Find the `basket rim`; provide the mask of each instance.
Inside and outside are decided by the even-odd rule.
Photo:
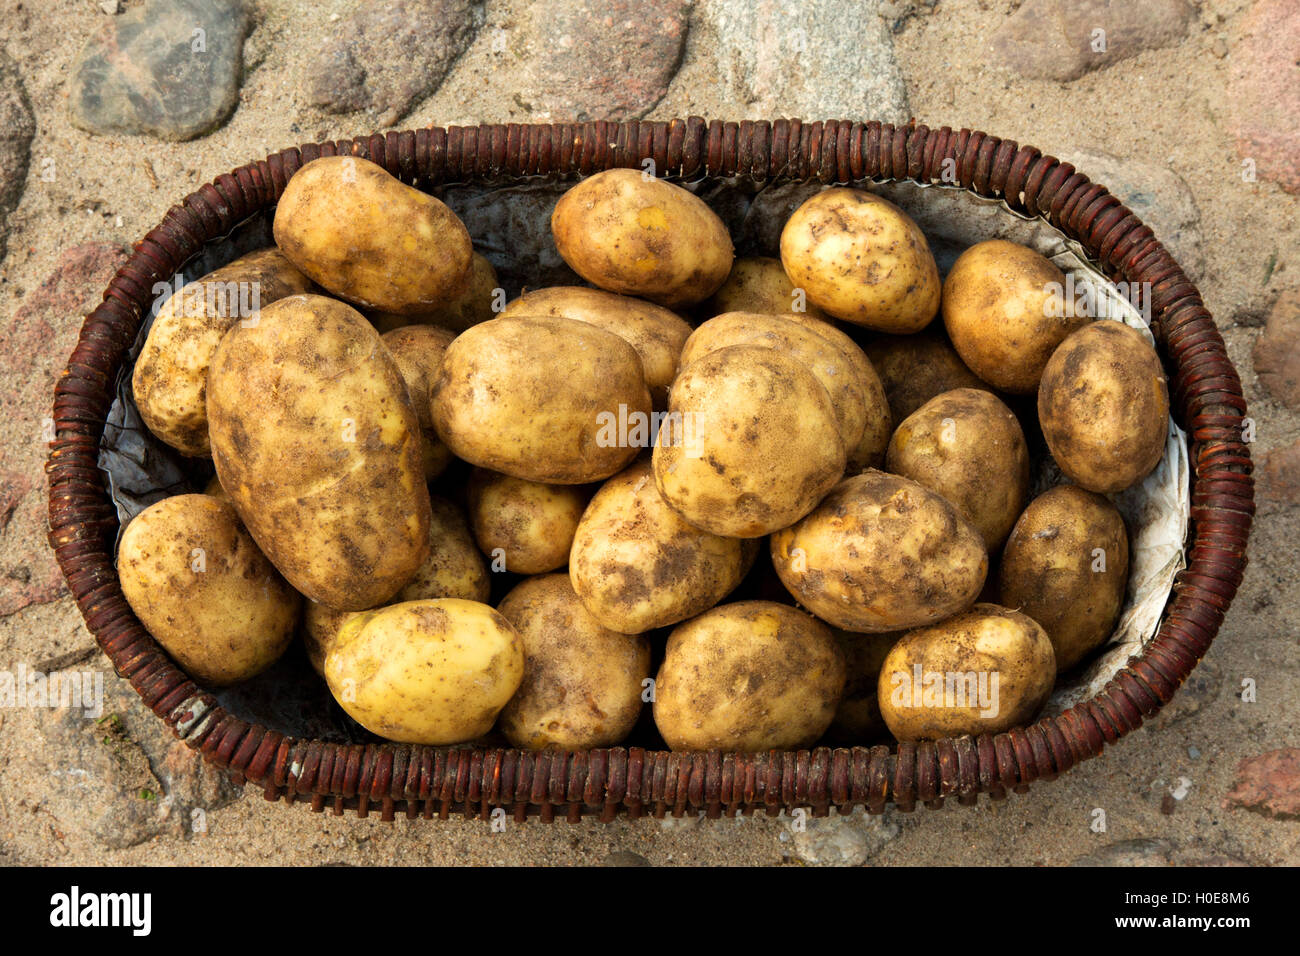
[[[260,785],[268,800],[309,799],[312,810],[413,817],[536,815],[543,819],[701,813],[709,817],[808,808],[816,817],[864,806],[870,813],[976,802],[980,792],[998,799],[1054,778],[1137,728],[1166,704],[1210,646],[1243,576],[1254,507],[1250,453],[1241,436],[1246,407],[1239,377],[1199,292],[1148,227],[1104,187],[1039,149],[967,129],[842,120],[709,121],[694,116],[681,120],[429,127],[291,147],[218,176],[182,200],[138,243],[86,320],[55,390],[49,459],[49,541],[88,628],[115,668],[173,733],[238,782]],[[583,175],[653,159],[656,175],[675,178],[742,177],[765,183],[816,181],[826,184],[896,180],[951,185],[1004,202],[1013,212],[1042,219],[1081,244],[1109,276],[1151,285],[1152,330],[1170,368],[1171,409],[1188,433],[1192,478],[1187,566],[1178,573],[1158,633],[1098,693],[1058,714],[1001,734],[884,746],[745,753],[651,751],[619,747],[575,752],[334,743],[290,737],[229,714],[175,665],[126,605],[111,554],[118,520],[98,467],[98,452],[117,374],[151,303],[153,283],[169,278],[206,243],[278,201],[290,177],[308,161],[329,155],[354,155],[376,162],[402,181],[426,186],[542,175]]]

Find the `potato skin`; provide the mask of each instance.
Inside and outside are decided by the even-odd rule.
[[[749,257],[735,259],[728,278],[703,307],[706,315],[715,316],[731,312],[743,312],[769,314],[801,314],[824,321],[827,317],[821,309],[806,301],[806,297],[796,298],[794,285],[786,274],[780,260],[772,257]]]
[[[336,610],[305,598],[301,632],[304,646],[310,664],[319,675],[324,677],[324,662],[329,651],[335,642],[345,623],[355,614],[364,612]]]
[[[604,626],[620,633],[635,634],[678,623],[713,607],[740,583],[757,554],[756,542],[718,536],[687,523],[662,497],[655,483],[651,463],[643,459],[609,480],[597,491],[576,529],[568,569],[575,589],[592,616]]]
[[[878,680],[881,669],[890,650],[903,634],[898,632],[864,635],[832,628],[832,633],[846,660],[846,680],[844,692],[832,722],[826,733],[826,743],[833,746],[861,746],[873,744],[888,733],[879,705]]]
[[[700,302],[712,294],[725,280],[733,263],[733,247],[725,225],[707,205],[689,191],[660,179],[644,179],[640,170],[622,168],[606,170],[584,179],[563,194],[554,209],[550,224],[557,248],[564,261],[586,280],[604,290],[644,298],[669,308]]]
[[[257,547],[230,504],[208,495],[188,494],[164,499],[145,509],[126,525],[116,562],[123,592],[130,606],[150,633],[191,677],[208,686],[225,686],[253,677],[275,662],[292,641],[301,600]]]
[[[1168,434],[1169,400],[1166,378],[1159,357],[1139,332],[1113,320],[1099,320],[1072,334],[1053,354],[1044,372],[1038,396],[1039,421],[1050,452],[1064,473],[1082,488],[1103,493],[1123,490],[1140,481],[1154,469],[1163,456]]]
[[[961,254],[948,274],[943,287],[943,321],[953,345],[966,365],[982,380],[1002,390],[1019,394],[1031,394],[1038,386],[1044,368],[1053,351],[1069,334],[1089,321],[1085,318],[1063,316],[1064,273],[1047,259],[1028,247],[1003,240],[991,240],[974,245]]]
[[[330,293],[360,307],[405,314],[425,313],[461,296],[470,282],[472,246],[468,232],[457,216],[439,200],[399,181],[378,165],[360,157],[321,157],[301,167],[290,179],[276,207],[273,229],[276,245],[302,271]]]
[[[476,602],[448,598],[407,602],[353,615],[346,622],[325,659],[325,676],[332,694],[347,713],[367,729],[392,741],[440,746],[467,742],[486,733],[521,683],[524,670],[523,642],[513,627],[497,610]]]
[[[459,295],[435,305],[426,311],[405,314],[378,310],[366,310],[365,314],[381,333],[414,325],[431,325],[458,332],[496,317],[495,307],[499,280],[494,268],[486,257],[474,251],[471,256],[469,279],[465,290]]]
[[[677,373],[679,355],[692,330],[688,323],[669,309],[631,297],[578,286],[560,286],[527,292],[506,306],[502,316],[556,316],[586,322],[618,335],[629,343],[639,355],[655,409],[666,408],[668,389]]]
[[[652,407],[639,356],[623,338],[585,322],[557,317],[511,317],[492,320],[465,331],[447,349],[431,399],[432,416],[438,434],[455,455],[479,466],[531,481],[558,484],[580,484],[601,480],[620,471],[641,449],[607,433],[606,421],[618,421],[621,406],[628,419],[641,415],[648,422]]]
[[[443,472],[454,456],[438,436],[433,426],[430,404],[431,387],[437,378],[445,352],[456,334],[450,330],[432,325],[412,325],[398,328],[382,334],[381,339],[389,351],[401,375],[420,425],[423,469],[426,480],[431,480]]]
[[[805,202],[791,216],[781,234],[781,263],[794,286],[806,289],[808,300],[835,318],[883,332],[912,334],[929,324],[939,310],[941,288],[937,266],[922,231],[901,209],[879,196],[857,189],[837,187],[825,190]]]
[[[958,388],[974,388],[990,390],[989,386],[969,369],[944,336],[938,332],[928,329],[920,334],[904,336],[878,336],[862,346],[884,388],[893,420],[899,423],[937,395]]]
[[[890,649],[879,676],[879,703],[886,724],[897,740],[906,742],[972,735],[1000,733],[1029,723],[1048,698],[1057,672],[1051,642],[1041,627],[1026,615],[991,604],[976,604],[972,609],[942,622],[908,632]],[[933,688],[934,696],[926,699],[927,682],[943,680],[929,675],[975,675],[974,704],[963,706],[971,701],[971,684],[964,684],[965,702],[958,696],[958,680],[953,681],[951,695]],[[982,674],[984,700],[979,699]],[[922,681],[915,680],[919,666]]]
[[[564,573],[531,577],[514,587],[497,608],[519,633],[525,652],[524,680],[499,716],[499,727],[513,746],[534,751],[551,747],[572,750],[606,747],[620,743],[632,729],[641,710],[643,694],[650,670],[650,646],[647,638],[617,633],[602,626],[586,610]]]
[[[914,481],[871,469],[840,482],[805,519],[772,535],[770,544],[774,567],[785,586],[802,605],[833,626],[853,632],[872,633],[905,629],[941,620],[972,606],[982,588],[988,571],[987,552],[977,530],[946,500]]]
[[[682,371],[672,387],[668,411],[679,428],[659,430],[652,458],[656,483],[665,500],[692,525],[725,537],[757,538],[789,525],[808,513],[842,475],[847,458],[830,395],[804,363],[775,349],[753,346],[729,346],[703,356]]]
[[[843,654],[824,624],[796,609],[769,601],[748,601],[721,606],[676,627],[670,636],[655,685],[654,719],[663,738],[673,751],[761,752],[771,749],[799,749],[809,747],[820,738],[833,719],[846,680]]]
[[[999,604],[1022,611],[1042,626],[1053,645],[1058,671],[1067,671],[1109,638],[1124,604],[1129,566],[1129,545],[1124,518],[1106,497],[1069,484],[1052,488],[1033,500],[1018,520],[1004,549],[999,569]],[[1098,570],[1096,548],[1103,551],[1105,571]]]
[[[132,389],[142,419],[153,434],[188,457],[202,457],[210,455],[206,401],[207,378],[211,360],[223,336],[236,322],[256,322],[257,315],[239,315],[247,293],[249,306],[256,289],[258,309],[281,298],[310,291],[313,284],[276,248],[251,252],[185,286],[165,302],[158,311],[133,370]]]
[[[530,575],[552,571],[567,565],[574,536],[592,492],[586,485],[550,485],[517,478],[477,467],[469,478],[468,493],[470,526],[480,551],[495,561],[494,551],[501,550],[507,571]]]
[[[1015,414],[989,391],[974,389],[958,389],[937,395],[897,426],[887,451],[887,470],[920,483],[948,500],[979,531],[989,552],[995,551],[1005,540],[1027,502],[1030,476],[1029,452],[1023,432]]]
[[[250,533],[273,564],[305,596],[339,610],[363,610],[385,602],[407,583],[428,554],[430,503],[423,476],[418,421],[396,364],[368,321],[345,304],[319,296],[293,296],[264,307],[258,326],[233,328],[218,347],[209,376],[208,407],[214,462],[221,483]]]

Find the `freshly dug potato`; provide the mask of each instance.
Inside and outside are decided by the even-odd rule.
[[[264,308],[257,326],[232,328],[214,355],[207,389],[209,428],[217,474],[247,528],[272,563],[303,595],[338,610],[363,610],[385,602],[409,581],[428,554],[430,507],[422,466],[419,424],[396,364],[371,325],[348,305],[320,296],[303,295],[284,298]]]
[[[905,742],[1004,732],[1029,723],[1048,698],[1055,679],[1056,667],[1051,643],[1043,629],[1027,615],[991,604],[976,604],[972,609],[942,622],[908,632],[889,651],[879,675],[879,703],[886,725],[897,739]]]
[[[276,208],[273,229],[276,245],[300,270],[332,294],[365,308],[404,314],[426,313],[461,297],[470,283],[472,247],[468,231],[456,215],[438,199],[404,184],[376,164],[357,156],[321,157],[301,167],[289,181]]]
[[[726,226],[704,202],[685,189],[659,179],[645,179],[639,170],[619,168],[596,173],[566,191],[556,205],[550,223],[557,248],[564,261],[586,280],[606,291],[638,296],[670,308],[700,302],[715,292],[727,277],[733,263],[733,247]]]
[[[476,465],[532,481],[557,484],[579,484],[601,480],[624,468],[649,441],[651,402],[639,356],[623,338],[585,322],[559,317],[513,317],[495,319],[466,330],[449,346],[432,392],[431,408],[436,431],[455,455]],[[637,445],[633,427],[644,421],[646,433]]]
[[[775,314],[804,314],[811,318],[826,319],[824,311],[807,301],[806,294],[795,289],[779,259],[770,257],[737,258],[727,279],[704,306],[705,314],[715,316],[731,312],[741,312]]]
[[[671,750],[760,752],[772,749],[797,749],[809,747],[822,736],[834,717],[845,683],[845,660],[827,626],[798,610],[774,602],[752,601],[721,606],[678,626],[669,637],[664,659],[655,683],[654,720]]]
[[[878,693],[878,678],[886,656],[902,634],[895,632],[867,635],[832,629],[832,633],[846,660],[846,681],[845,688],[834,718],[826,734],[826,743],[835,746],[863,746],[871,744],[888,732],[880,709]]]
[[[503,555],[505,571],[531,575],[552,571],[567,565],[574,536],[591,495],[585,486],[541,484],[482,469],[475,469],[469,480],[468,495],[470,525],[480,550],[495,560],[494,551]]]
[[[809,301],[833,317],[882,332],[913,333],[928,325],[938,312],[941,288],[937,266],[922,231],[901,209],[881,197],[853,188],[837,187],[824,190],[801,205],[788,220],[781,234],[781,262],[794,287],[805,289]]]
[[[648,683],[650,667],[650,647],[647,638],[617,633],[604,627],[588,613],[564,573],[530,577],[515,587],[501,602],[497,610],[517,629],[525,651],[524,681],[500,714],[499,727],[513,746],[536,751],[550,747],[571,750],[614,746],[624,739],[636,723]]]
[[[948,500],[979,531],[990,553],[1003,543],[1027,502],[1030,476],[1029,455],[1024,434],[1014,413],[989,391],[963,388],[939,394],[902,422],[895,431],[887,451],[887,471],[918,482]]]
[[[1022,611],[1041,625],[1052,642],[1058,671],[1067,671],[1110,637],[1124,603],[1129,565],[1129,545],[1124,520],[1117,508],[1105,497],[1069,484],[1055,487],[1034,499],[1017,521],[1003,553],[998,577],[1000,605]]]
[[[355,614],[364,612],[334,610],[309,599],[305,599],[304,606],[302,635],[304,645],[310,664],[317,673],[324,678],[324,666],[325,658],[335,642],[344,624]]]
[[[436,305],[431,310],[408,314],[371,310],[366,311],[367,316],[381,333],[416,324],[427,324],[458,332],[496,317],[494,306],[499,286],[498,277],[490,261],[475,251],[471,257],[469,280],[465,291],[455,298]]]
[[[899,630],[939,621],[971,606],[982,589],[988,569],[988,555],[978,531],[945,499],[916,482],[872,469],[840,482],[811,513],[801,521],[772,535],[771,550],[774,567],[785,586],[803,606],[834,626],[848,631],[870,633]]]
[[[756,538],[788,526],[808,513],[844,473],[846,454],[834,407],[828,392],[803,362],[774,349],[748,345],[726,347],[705,355],[684,369],[673,384],[668,411],[673,428],[660,427],[653,454],[655,479],[666,502],[694,526],[725,537]]]
[[[1038,396],[1039,421],[1050,452],[1064,473],[1082,488],[1103,493],[1123,490],[1145,478],[1161,460],[1167,441],[1169,402],[1166,378],[1159,358],[1142,334],[1118,321],[1099,320],[1072,334],[1052,356],[1045,370]]]
[[[230,504],[205,494],[186,494],[164,499],[143,510],[125,527],[116,563],[124,595],[141,622],[188,675],[208,686],[225,686],[253,677],[274,663],[291,643],[301,601],[255,544]]]
[[[1044,367],[1058,345],[1073,331],[1089,320],[1065,315],[1064,290],[1065,274],[1050,261],[1030,248],[1004,240],[990,240],[973,245],[957,258],[943,286],[943,321],[953,345],[966,365],[982,380],[1002,390],[1020,394],[1032,393],[1038,386]]]
[[[937,395],[958,388],[973,388],[989,390],[989,386],[970,370],[942,334],[928,329],[915,335],[901,336],[879,336],[863,345],[863,349],[882,382],[894,422],[900,422]]]
[[[502,316],[556,316],[586,322],[620,336],[638,352],[655,409],[666,408],[668,389],[676,375],[682,347],[691,332],[691,326],[670,310],[635,298],[583,287],[562,286],[529,291],[506,306]]]
[[[445,746],[469,741],[486,733],[520,685],[524,670],[523,642],[511,624],[498,611],[478,602],[447,598],[406,602],[354,615],[347,620],[325,659],[325,676],[331,692],[342,708],[369,731],[395,742]]]
[[[286,296],[308,292],[313,285],[278,249],[270,248],[248,254],[179,289],[159,309],[135,365],[132,380],[133,394],[142,419],[153,434],[186,456],[199,457],[210,455],[206,398],[209,364],[223,336],[234,324],[258,322],[260,308]]]
[[[395,329],[382,335],[381,339],[389,350],[402,377],[420,425],[423,469],[426,480],[431,480],[443,472],[452,459],[451,452],[439,438],[433,426],[430,404],[431,389],[438,376],[446,349],[457,334],[447,329],[432,325],[413,325]]]
[[[710,609],[734,589],[746,574],[757,552],[756,542],[719,536],[689,524],[660,496],[650,462],[642,460],[606,482],[591,501],[574,535],[569,570],[573,586],[592,616],[608,629],[627,634],[636,634],[677,623]]]
[[[218,478],[214,475],[205,486],[202,493],[217,498],[233,505],[229,495],[225,491],[222,487]]]

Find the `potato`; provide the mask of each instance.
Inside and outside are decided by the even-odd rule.
[[[385,602],[408,582],[428,554],[430,503],[423,477],[419,425],[397,366],[370,323],[348,305],[320,296],[303,295],[284,298],[264,308],[258,326],[232,328],[214,355],[207,389],[209,428],[216,472],[251,535],[278,570],[305,596],[338,610],[362,610]]]
[[[804,363],[775,349],[753,346],[730,346],[707,354],[683,370],[674,383],[670,397],[668,427],[659,427],[653,454],[654,474],[660,493],[675,510],[696,527],[727,537],[754,538],[790,525],[808,513],[843,474],[847,457],[830,395]]]
[[[712,608],[739,584],[758,553],[755,542],[715,535],[689,524],[663,499],[655,483],[651,462],[642,460],[606,482],[591,501],[575,533],[568,567],[574,588],[593,617],[604,626],[620,633],[635,634],[677,623]]]
[[[691,326],[670,310],[638,299],[584,287],[562,286],[528,292],[506,305],[503,316],[557,316],[586,322],[618,335],[630,344],[639,355],[655,409],[666,408],[668,389],[676,375],[682,347],[691,332]]]
[[[430,405],[431,385],[436,381],[446,349],[455,337],[455,333],[447,329],[431,325],[414,325],[398,328],[382,334],[381,338],[395,362],[405,385],[420,426],[423,469],[426,480],[431,480],[443,472],[452,459],[452,453],[439,438],[433,426]]]
[[[647,432],[641,443],[647,446],[651,404],[640,360],[632,346],[617,335],[581,321],[555,317],[509,317],[485,322],[464,332],[449,346],[431,396],[432,417],[438,434],[455,455],[479,466],[540,483],[579,484],[600,480],[620,471],[641,449],[633,442],[632,425],[641,420]]]
[[[888,653],[879,676],[879,705],[888,728],[899,741],[910,742],[968,735],[997,734],[1029,723],[1048,698],[1057,672],[1051,642],[1041,627],[1026,615],[991,604],[977,604],[971,610],[934,625],[913,630],[904,635]]]
[[[251,323],[257,321],[260,308],[288,295],[309,292],[313,283],[293,266],[279,250],[272,248],[250,253],[181,288],[162,305],[154,319],[133,370],[132,389],[142,419],[153,434],[188,457],[203,457],[210,454],[206,401],[207,377],[212,357],[225,333],[238,322]]]
[[[809,301],[833,317],[882,332],[913,333],[926,326],[936,316],[940,302],[940,284],[937,266],[922,231],[901,209],[878,196],[857,189],[838,187],[824,190],[806,201],[793,213],[782,231],[780,245],[782,266],[795,287],[805,289]]]
[[[324,677],[324,664],[326,656],[334,644],[344,624],[355,614],[364,612],[336,610],[306,598],[304,606],[302,636],[309,663],[318,674]]]
[[[1071,485],[1056,486],[1033,500],[1016,523],[1002,555],[998,579],[1000,604],[1023,612],[1044,628],[1053,645],[1058,671],[1067,671],[1110,637],[1124,603],[1129,568],[1129,546],[1124,520],[1117,508],[1104,496]]]
[[[1070,335],[1052,356],[1045,370],[1038,396],[1039,421],[1050,452],[1063,472],[1078,485],[1095,492],[1116,492],[1134,485],[1151,472],[1162,459],[1168,435],[1169,402],[1166,378],[1159,358],[1142,334],[1118,321],[1099,320]]]
[[[449,745],[469,741],[486,733],[522,682],[525,660],[522,640],[511,624],[496,610],[477,602],[449,598],[406,602],[354,615],[347,620],[325,659],[325,676],[331,692],[346,713],[371,732],[398,743]]]
[[[1053,350],[1073,331],[1088,321],[1084,318],[1065,316],[1064,297],[1065,274],[1053,263],[1030,248],[1004,240],[991,240],[971,246],[957,258],[943,285],[942,318],[953,345],[966,365],[981,379],[1001,390],[1021,394],[1034,392]]]
[[[741,312],[775,314],[804,314],[811,318],[826,319],[825,312],[808,302],[805,293],[795,289],[779,259],[768,257],[736,258],[728,278],[703,307],[707,315],[715,316],[731,312]]]
[[[844,692],[832,722],[826,733],[826,743],[835,746],[864,746],[872,744],[888,732],[880,709],[878,693],[878,678],[886,656],[901,636],[901,631],[867,635],[832,629],[832,633],[846,660],[846,680]]]
[[[978,531],[945,499],[912,480],[872,470],[844,480],[803,520],[772,535],[770,545],[774,567],[785,586],[803,606],[834,626],[853,632],[878,633],[932,623],[971,607],[982,589],[988,569],[988,555]]]
[[[368,309],[366,315],[382,334],[395,329],[419,324],[436,326],[458,332],[494,318],[498,313],[493,308],[504,304],[503,291],[498,296],[499,284],[498,277],[490,261],[475,251],[471,256],[469,280],[464,292],[454,298],[435,305],[427,311],[405,314]]]
[[[632,729],[640,713],[643,695],[649,686],[650,646],[646,638],[617,633],[602,626],[587,612],[564,573],[527,578],[504,598],[497,609],[515,628],[523,643],[525,658],[523,683],[500,714],[499,727],[513,746],[534,751],[551,747],[569,750],[609,747],[620,743]]]
[[[1005,540],[1028,499],[1030,472],[1028,448],[1020,424],[1013,412],[987,390],[958,389],[936,396],[898,425],[887,451],[887,471],[916,481],[945,498],[979,531],[989,551],[995,551]]]
[[[202,493],[209,496],[217,498],[233,505],[229,495],[225,491],[222,487],[218,478],[214,475],[207,483],[204,488]]]
[[[644,298],[669,308],[699,302],[713,294],[726,279],[733,263],[733,246],[725,225],[704,202],[685,189],[659,179],[645,178],[639,170],[616,167],[590,176],[566,191],[557,202],[550,223],[558,251],[566,263],[583,278],[604,290]]]
[[[937,395],[958,388],[973,388],[989,390],[989,386],[971,371],[941,333],[929,329],[916,335],[898,336],[879,336],[862,346],[884,388],[893,420],[899,423]]]
[[[143,625],[189,676],[207,686],[224,686],[251,678],[273,664],[292,642],[301,600],[257,547],[230,504],[207,495],[187,494],[166,498],[150,506],[130,521],[122,535],[116,563],[124,596]]]
[[[530,575],[552,571],[567,565],[574,536],[591,495],[586,486],[541,484],[482,469],[475,469],[469,480],[468,493],[470,526],[479,549],[495,562],[500,556],[503,570]]]
[[[664,659],[655,682],[653,713],[658,729],[671,750],[756,752],[809,747],[821,737],[833,719],[845,684],[845,661],[827,626],[797,610],[775,602],[751,601],[721,606],[678,626],[669,637]]]
[[[273,229],[276,245],[300,270],[332,294],[359,306],[393,313],[418,314],[445,306],[465,293],[470,281],[472,246],[468,232],[457,216],[439,200],[401,182],[375,163],[353,156],[319,158],[304,165],[291,177],[276,207]]]

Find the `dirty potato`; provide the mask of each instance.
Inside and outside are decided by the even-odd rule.
[[[524,646],[525,660],[523,682],[500,714],[499,727],[513,746],[536,751],[550,747],[571,750],[607,747],[621,743],[636,723],[649,682],[650,646],[647,638],[618,633],[601,625],[583,606],[565,573],[530,577],[511,590],[497,609],[516,629]]]
[[[427,556],[430,503],[423,475],[419,425],[398,368],[373,327],[351,307],[323,296],[301,295],[282,299],[264,308],[257,326],[237,326],[223,339],[213,359],[207,392],[209,425],[216,473],[248,530],[277,569],[305,596],[339,610],[362,610],[383,603],[404,586]]]
[[[559,254],[576,273],[603,290],[640,297],[670,308],[699,302],[712,295],[726,279],[733,262],[733,247],[725,225],[704,202],[683,188],[659,179],[645,178],[639,170],[620,168],[596,173],[566,191],[554,209],[550,225]]]
[[[480,550],[495,562],[499,559],[503,570],[530,575],[552,571],[566,566],[575,533],[591,495],[587,486],[546,484],[520,479],[485,469],[475,469],[468,482],[469,518],[474,537]]]
[[[290,179],[276,207],[273,228],[276,244],[296,267],[332,294],[360,307],[404,314],[426,313],[461,297],[470,282],[472,247],[468,231],[456,215],[438,199],[404,184],[376,164],[356,156],[320,157],[300,168]]]
[[[494,318],[504,302],[497,275],[489,260],[475,251],[471,258],[470,273],[467,287],[463,293],[428,310],[410,314],[370,310],[365,313],[381,334],[412,325],[432,325],[458,332]]]
[[[859,634],[832,628],[832,633],[846,659],[846,679],[845,688],[834,718],[826,734],[826,743],[835,746],[864,746],[872,744],[887,733],[878,698],[878,678],[886,656],[903,632],[887,632],[879,634]]]
[[[712,608],[740,583],[758,551],[756,542],[719,536],[689,524],[664,500],[657,487],[650,462],[642,460],[604,483],[580,519],[568,565],[574,588],[593,617],[604,626],[621,633],[636,634],[677,623]]]
[[[130,521],[122,535],[116,566],[127,602],[148,631],[194,680],[210,686],[225,686],[256,676],[276,661],[292,641],[301,601],[255,544],[230,504],[208,495],[188,494],[170,497],[151,505]]]
[[[1059,672],[1069,670],[1110,637],[1124,603],[1129,565],[1129,545],[1123,517],[1115,506],[1102,495],[1071,485],[1056,486],[1033,500],[1016,523],[1002,555],[999,571],[999,604],[1022,611],[1042,626],[1052,643]]]
[[[797,609],[764,600],[723,605],[676,627],[668,639],[665,656],[655,682],[653,714],[660,733],[673,751],[761,752],[772,749],[808,748],[822,736],[834,717],[845,683],[845,660],[828,627]]]
[[[863,344],[863,349],[882,383],[894,422],[900,422],[937,395],[958,388],[991,389],[968,368],[941,332],[929,329],[915,335],[897,336],[878,336]]]
[[[142,419],[153,434],[188,457],[203,457],[210,454],[206,400],[207,378],[212,357],[226,332],[237,323],[255,324],[262,307],[286,296],[310,291],[313,284],[276,248],[250,253],[184,286],[160,306],[133,370],[132,389]]]
[[[973,605],[983,586],[988,570],[988,555],[978,531],[945,499],[912,480],[869,469],[838,484],[813,511],[797,523],[772,535],[770,543],[774,567],[788,590],[804,606],[831,625],[848,631],[870,633],[898,630],[939,621]]]
[[[1031,722],[1052,691],[1056,670],[1052,644],[1041,627],[1026,615],[991,604],[976,604],[972,609],[942,622],[908,632],[891,649],[882,666],[878,683],[880,708],[890,732],[900,741],[910,742],[968,735],[997,734]]]
[[[705,315],[715,316],[731,312],[741,312],[775,314],[803,314],[811,318],[826,319],[825,313],[807,301],[806,291],[795,289],[779,259],[770,257],[736,258],[728,278],[703,307]]]
[[[792,215],[781,232],[781,262],[794,287],[805,290],[809,301],[833,317],[885,333],[913,333],[929,324],[939,309],[941,288],[937,266],[922,231],[901,209],[878,196],[855,188],[828,188],[805,202]]]
[[[557,484],[580,484],[604,479],[625,467],[649,441],[651,402],[639,356],[623,338],[585,322],[559,317],[512,317],[494,319],[463,332],[448,348],[432,393],[432,416],[438,434],[455,455],[476,465],[532,481]],[[635,438],[638,424],[644,427],[639,446]]]
[[[426,480],[431,480],[443,472],[452,459],[452,453],[439,438],[433,426],[430,402],[431,389],[438,376],[446,349],[455,337],[455,332],[433,325],[413,325],[395,329],[383,334],[381,338],[395,362],[403,380],[420,425],[423,469]]]
[[[302,639],[309,662],[315,671],[323,677],[325,658],[336,640],[343,626],[350,617],[361,612],[351,611],[340,611],[327,607],[309,599],[305,599],[302,625]]]

